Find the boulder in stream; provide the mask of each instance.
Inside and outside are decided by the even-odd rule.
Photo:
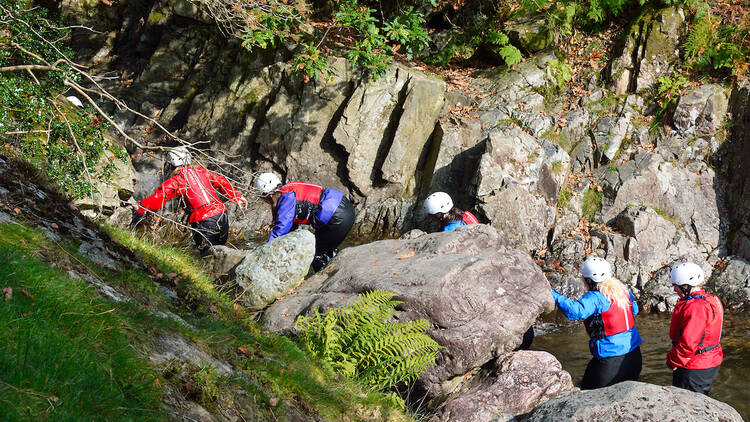
[[[433,327],[427,331],[444,349],[439,353],[436,363],[420,379],[430,396],[434,397],[452,392],[456,385],[449,380],[459,377],[515,349],[521,342],[523,335],[540,314],[553,308],[549,285],[541,270],[528,255],[511,247],[503,235],[488,225],[469,225],[450,232],[433,233],[406,240],[383,240],[343,250],[331,263],[326,271],[317,274],[299,287],[297,291],[271,305],[264,314],[263,321],[269,329],[279,332],[292,332],[297,315],[310,315],[316,307],[324,311],[356,299],[359,293],[382,288],[396,293],[401,301],[399,320],[427,319]]]
[[[516,418],[520,422],[544,422],[587,421],[610,422],[673,421],[689,421],[742,422],[742,418],[736,410],[729,405],[695,392],[673,387],[660,386],[632,381],[626,381],[606,388],[563,394],[542,404],[526,415]]]
[[[271,241],[250,252],[235,269],[236,281],[241,290],[236,299],[243,305],[251,309],[260,309],[287,293],[294,287],[299,284],[307,273],[314,257],[315,247],[315,236],[307,230],[299,229]]]

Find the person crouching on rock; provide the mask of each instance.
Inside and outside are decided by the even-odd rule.
[[[284,235],[297,228],[299,224],[310,224],[315,230],[315,256],[312,263],[312,269],[316,272],[327,266],[329,262],[338,252],[338,247],[352,228],[355,219],[353,206],[341,191],[312,184],[296,181],[282,186],[280,178],[272,173],[263,173],[256,178],[255,185],[256,193],[271,205],[274,218],[273,226],[268,241]]]
[[[476,217],[468,211],[462,211],[454,207],[451,197],[446,192],[436,192],[429,195],[425,200],[423,206],[426,213],[433,220],[437,222],[441,225],[442,231],[452,231],[461,226],[479,223]]]
[[[580,272],[589,291],[580,299],[575,302],[552,289],[552,295],[558,307],[569,320],[583,320],[590,338],[589,347],[593,357],[587,365],[580,388],[584,390],[604,387],[628,380],[637,381],[642,368],[642,358],[640,348],[642,341],[638,331],[634,326],[634,318],[638,312],[638,307],[631,292],[618,280],[613,277],[610,263],[599,257],[590,256],[582,264]]]
[[[190,212],[189,221],[193,231],[193,238],[197,248],[202,255],[206,254],[209,248],[214,245],[225,245],[228,235],[229,223],[226,207],[219,198],[216,189],[235,202],[243,208],[247,206],[247,201],[237,192],[226,178],[202,167],[191,165],[192,158],[186,147],[182,146],[174,148],[168,152],[168,160],[174,168],[170,178],[163,182],[153,194],[140,201],[137,208],[133,213],[131,228],[135,227],[145,216],[147,210],[155,211],[161,209],[167,201],[178,196],[183,198]]]
[[[671,351],[667,353],[667,365],[673,372],[673,386],[708,395],[718,372],[723,359],[723,352],[720,343],[723,320],[723,307],[718,298],[705,292],[702,287],[705,277],[703,270],[696,264],[687,261],[674,267],[670,274],[670,280],[679,299],[675,305],[671,321],[669,334],[673,345]]]

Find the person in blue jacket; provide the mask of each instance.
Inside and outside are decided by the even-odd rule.
[[[355,218],[353,206],[341,191],[309,183],[296,181],[288,183],[282,186],[280,178],[272,173],[263,173],[256,178],[255,185],[256,192],[271,206],[274,217],[274,224],[269,237],[269,241],[293,231],[301,224],[309,224],[315,229],[315,256],[311,264],[312,268],[316,272],[327,266],[330,261],[338,252],[338,247],[346,237],[353,225]]]
[[[583,320],[590,338],[589,347],[593,357],[587,366],[580,386],[583,390],[605,387],[627,380],[638,380],[642,367],[642,359],[640,347],[642,340],[637,329],[634,325],[634,319],[638,312],[638,307],[631,292],[618,280],[613,278],[610,264],[600,257],[590,256],[583,262],[580,272],[589,291],[581,299],[574,301],[552,289],[552,295],[561,312],[571,321]]]

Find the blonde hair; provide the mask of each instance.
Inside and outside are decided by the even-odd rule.
[[[627,289],[623,283],[616,279],[612,278],[601,282],[596,285],[599,292],[609,299],[611,303],[615,303],[620,307],[625,307],[631,304],[630,298]]]

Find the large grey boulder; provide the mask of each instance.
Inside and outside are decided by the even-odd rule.
[[[744,259],[732,256],[734,257],[729,257],[720,264],[718,270],[713,273],[707,283],[708,290],[720,297],[727,308],[740,308],[746,305],[750,304],[750,262]]]
[[[300,283],[309,270],[315,251],[315,236],[307,230],[299,229],[271,241],[250,252],[235,269],[236,281],[240,289],[236,300],[243,305],[251,309],[260,309],[287,293],[294,287]]]
[[[553,39],[553,34],[547,22],[544,18],[536,17],[525,17],[509,22],[505,28],[505,32],[514,43],[527,52],[538,52],[548,47],[551,43]]]
[[[680,59],[679,54],[681,39],[685,36],[687,28],[684,10],[678,7],[669,7],[662,9],[656,9],[652,7],[646,7],[638,18],[634,19],[626,30],[615,54],[615,58],[610,65],[609,73],[613,90],[618,94],[624,94],[628,92],[638,92],[651,87],[659,77],[670,75]]]
[[[548,352],[523,350],[514,352],[499,359],[486,377],[478,377],[478,382],[463,389],[458,395],[447,400],[430,422],[490,422],[505,414],[516,415],[525,413],[558,394],[574,389],[570,374],[563,370],[558,360]]]
[[[110,215],[124,202],[131,198],[135,190],[136,175],[130,158],[117,158],[113,151],[121,148],[115,141],[105,134],[105,141],[110,147],[104,151],[95,168],[101,168],[106,165],[113,165],[114,167],[109,178],[105,181],[94,181],[94,189],[91,195],[76,199],[74,202],[83,213],[89,217],[99,215]]]
[[[543,422],[588,421],[611,422],[672,421],[740,422],[742,418],[737,411],[727,404],[697,393],[678,388],[660,386],[632,381],[626,381],[606,388],[563,394],[544,403],[525,416],[518,418],[519,422]]]
[[[471,225],[449,232],[434,233],[407,240],[384,240],[345,249],[334,259],[326,271],[317,274],[299,287],[294,293],[271,305],[264,313],[263,322],[270,330],[291,333],[298,315],[311,313],[314,308],[326,310],[353,300],[363,291],[383,289],[395,292],[403,303],[398,318],[405,321],[425,317],[433,327],[427,332],[444,348],[438,355],[436,364],[420,378],[430,396],[434,397],[451,392],[455,385],[449,380],[459,377],[512,350],[520,344],[523,334],[543,311],[552,309],[553,303],[545,276],[528,255],[512,248],[509,243],[497,230],[485,225]]]

